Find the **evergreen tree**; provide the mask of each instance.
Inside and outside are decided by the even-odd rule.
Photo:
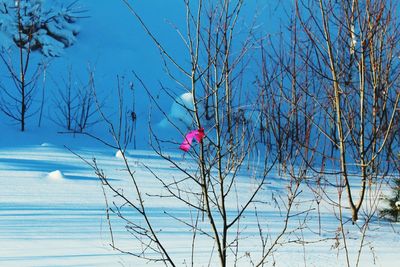
[[[400,221],[400,177],[398,177],[394,179],[394,183],[392,196],[390,198],[386,199],[386,203],[387,201],[389,207],[381,210],[381,215],[395,222],[396,222]]]
[[[85,11],[75,6],[76,1],[66,6],[59,4],[55,4],[54,1],[34,0],[0,0],[0,38],[2,42],[1,46],[6,49],[14,45],[25,49],[38,50],[46,56],[60,56],[64,48],[71,46],[76,40],[76,36],[79,32],[79,27],[75,24],[78,19],[82,17],[81,13]]]

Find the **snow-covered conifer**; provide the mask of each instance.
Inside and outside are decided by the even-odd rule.
[[[78,7],[75,2],[66,6],[59,4],[55,4],[54,1],[38,0],[0,0],[0,38],[2,48],[9,48],[13,45],[33,50],[38,50],[46,56],[60,56],[64,48],[68,47],[74,44],[76,40],[76,36],[79,32],[79,27],[75,24],[79,18],[82,18],[81,12],[85,12]],[[51,4],[46,5],[46,2],[51,2]]]

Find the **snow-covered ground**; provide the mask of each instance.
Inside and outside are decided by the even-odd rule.
[[[109,245],[111,241],[106,218],[104,199],[100,183],[90,168],[64,147],[47,143],[37,145],[13,147],[0,149],[0,186],[1,190],[0,217],[0,266],[147,266],[146,262],[112,250]],[[164,213],[165,211],[184,220],[189,219],[190,215],[185,207],[171,200],[148,197],[146,201],[150,216],[156,227],[163,230],[160,236],[170,250],[173,257],[183,266],[190,254],[191,232],[182,224]],[[277,266],[344,266],[343,250],[337,256],[337,250],[332,248],[336,241],[330,240],[307,244],[289,243],[279,247],[269,260],[269,267],[274,260]],[[397,266],[400,259],[398,248],[400,238],[398,225],[375,221],[370,226],[360,266]],[[168,178],[180,174],[177,170],[151,152],[147,151],[129,151],[129,159],[142,190],[149,194],[158,194],[162,192],[161,187],[150,172],[143,167],[142,163]],[[130,187],[130,180],[123,169],[123,160],[110,148],[71,148],[87,159],[94,157],[107,174],[113,184],[128,191]],[[321,208],[322,233],[317,234],[305,229],[284,237],[286,241],[300,239],[310,242],[334,236],[338,226],[338,222],[330,210]],[[250,212],[241,224],[247,239],[242,240],[241,250],[248,251],[256,258],[260,251],[258,231],[255,218]],[[265,230],[273,239],[280,231],[284,221],[276,207],[266,204],[259,211],[260,220],[265,223]],[[134,252],[141,248],[126,231],[124,223],[112,216],[114,235],[116,245]],[[286,183],[284,179],[277,179],[276,174],[271,174],[269,189],[263,193],[266,200],[270,200],[270,196],[284,193]],[[199,238],[196,259],[200,266],[207,266],[210,250],[210,242]],[[356,226],[346,225],[352,256],[358,250],[351,246],[358,244],[361,234]],[[296,217],[290,227],[297,227],[300,219],[306,219],[308,227],[314,231],[318,232],[318,221],[315,212],[311,212],[308,218]],[[245,179],[238,183],[239,192],[243,197],[250,190],[249,181]],[[178,151],[170,155],[183,165],[188,163]],[[300,197],[302,201],[313,199],[311,193],[304,190]],[[239,266],[248,266],[248,260],[244,258]],[[235,211],[234,205],[228,205],[231,216]],[[140,220],[137,214],[132,213],[131,218]],[[298,207],[299,211],[305,207]]]

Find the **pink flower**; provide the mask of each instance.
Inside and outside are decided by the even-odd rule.
[[[194,138],[199,144],[205,136],[204,130],[203,128],[199,128],[201,129],[191,131],[187,134],[186,135],[184,140],[182,143],[179,147],[182,150],[188,153]]]

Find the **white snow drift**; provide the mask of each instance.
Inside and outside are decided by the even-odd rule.
[[[47,178],[51,179],[52,180],[64,180],[65,178],[65,177],[62,171],[58,170],[54,170],[56,171],[53,171],[47,174]]]

